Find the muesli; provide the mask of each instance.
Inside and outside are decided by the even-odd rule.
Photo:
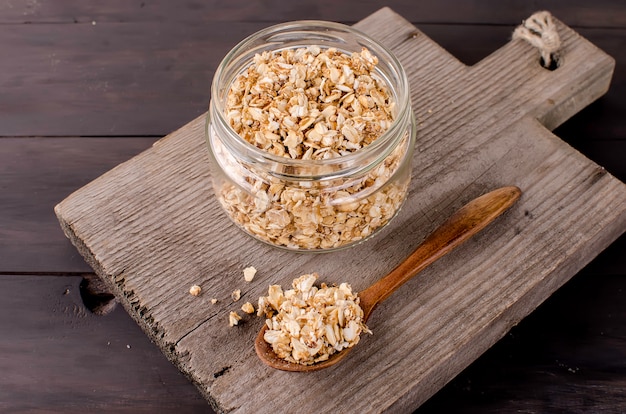
[[[378,59],[365,48],[359,53],[348,54],[333,48],[323,49],[317,46],[303,48],[268,51],[256,55],[252,64],[232,82],[225,108],[225,118],[236,133],[251,144],[271,154],[292,159],[321,160],[346,156],[372,143],[390,127],[394,119],[395,105],[392,94],[376,70]],[[386,224],[397,213],[406,195],[409,180],[395,181],[390,179],[398,168],[406,151],[406,144],[398,146],[381,162],[364,176],[354,179],[340,179],[330,182],[301,181],[285,182],[269,174],[247,175],[245,169],[229,158],[228,152],[218,145],[214,150],[231,173],[246,177],[239,186],[227,181],[218,191],[218,198],[233,221],[255,236],[272,244],[294,249],[316,250],[339,247],[366,238],[376,229]]]

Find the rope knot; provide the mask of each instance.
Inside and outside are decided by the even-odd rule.
[[[562,44],[551,14],[546,11],[541,11],[533,14],[527,19],[523,21],[521,25],[516,28],[513,34],[513,39],[521,39],[525,40],[538,49],[539,49],[544,67],[549,68],[556,63],[556,54]]]

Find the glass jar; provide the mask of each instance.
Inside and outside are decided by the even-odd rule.
[[[411,106],[408,80],[400,63],[388,49],[362,32],[342,24],[317,21],[297,21],[273,26],[256,33],[241,42],[228,53],[217,69],[212,83],[210,103],[206,126],[206,138],[210,153],[214,191],[228,217],[243,230],[254,237],[271,245],[297,251],[325,252],[357,244],[377,233],[397,214],[406,198],[411,174],[410,167],[415,141],[416,126]],[[316,56],[320,51],[330,55],[332,50],[349,55],[362,52],[365,47],[378,60],[371,77],[388,89],[388,110],[392,116],[383,133],[371,142],[351,152],[343,151],[339,156],[317,159],[292,158],[258,147],[238,134],[232,126],[232,118],[226,113],[231,87],[263,52],[288,53],[306,49]],[[310,122],[297,118],[305,128],[314,128],[314,120]],[[260,117],[264,108],[259,108],[256,113]]]

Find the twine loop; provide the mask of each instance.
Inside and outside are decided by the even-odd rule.
[[[527,19],[523,21],[521,25],[517,27],[513,33],[513,39],[521,39],[525,40],[540,51],[543,67],[550,68],[557,64],[557,53],[561,45],[561,41],[551,14],[546,11],[541,11],[533,14]]]

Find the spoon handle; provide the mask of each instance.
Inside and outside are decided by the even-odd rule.
[[[376,305],[383,301],[403,284],[431,264],[448,253],[485,227],[515,203],[521,194],[521,190],[514,186],[500,188],[483,195],[471,201],[462,207],[445,222],[433,232],[417,247],[415,251],[386,276],[360,293],[359,295],[366,319]]]

